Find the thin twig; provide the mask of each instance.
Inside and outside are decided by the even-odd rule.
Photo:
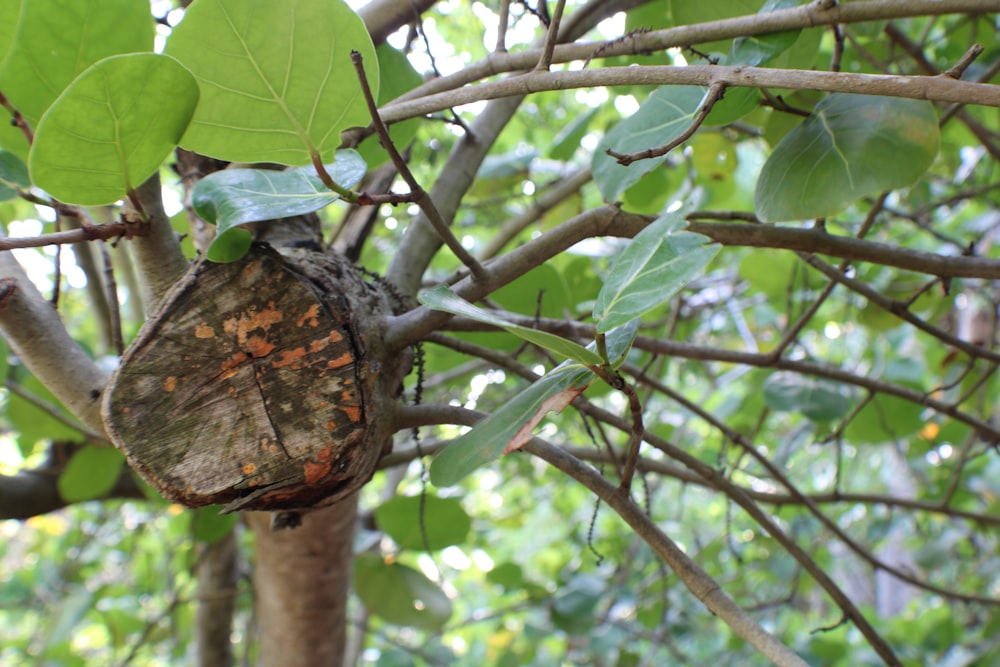
[[[107,445],[108,441],[104,436],[90,429],[69,415],[57,405],[41,398],[14,380],[8,379],[4,385],[11,393],[19,397],[64,425],[82,434],[89,443],[101,445]]]
[[[565,5],[565,0],[557,0],[556,6],[553,15],[549,24],[542,55],[539,60],[534,69],[536,71],[548,71],[550,67],[555,46],[558,40],[559,31],[559,27]]]
[[[506,36],[508,28],[509,20],[510,0],[501,0],[498,12],[499,18],[499,22],[497,30],[497,39],[494,51],[497,53],[504,53],[507,51],[506,46]]]
[[[942,76],[946,76],[955,79],[960,79],[965,71],[977,57],[983,53],[984,47],[980,44],[973,44],[955,65],[941,73]]]
[[[42,247],[53,245],[69,244],[100,240],[116,239],[124,237],[141,236],[148,232],[147,226],[126,220],[121,222],[101,225],[95,225],[83,222],[81,228],[54,233],[42,234],[37,236],[20,238],[0,238],[0,251],[23,248]]]
[[[710,87],[704,102],[689,127],[680,135],[665,145],[657,148],[651,148],[640,152],[629,154],[622,154],[607,148],[606,153],[617,160],[619,165],[627,166],[637,161],[663,156],[689,139],[700,127],[716,102],[722,97],[726,87],[724,83],[713,83]]]
[[[11,124],[19,128],[25,137],[29,146],[33,143],[34,137],[33,132],[28,122],[14,104],[0,91],[0,105],[7,109],[11,115]]]
[[[100,251],[104,265],[104,282],[109,316],[112,341],[116,352],[119,357],[124,354],[124,339],[122,331],[120,307],[117,292],[117,284],[114,273],[114,268],[110,252],[106,246],[102,245]]]
[[[392,141],[387,128],[380,117],[377,105],[368,84],[361,53],[353,50],[351,55],[370,114],[381,144],[387,152],[400,175],[406,182],[411,192],[412,200],[418,205],[441,239],[455,255],[469,270],[475,282],[485,282],[487,273],[480,263],[465,249],[451,231],[427,193],[418,183]]]

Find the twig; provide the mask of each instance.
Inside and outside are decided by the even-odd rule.
[[[147,226],[125,220],[120,222],[101,225],[83,223],[80,228],[66,231],[21,238],[0,238],[0,251],[23,248],[43,247],[53,245],[69,244],[92,241],[145,235],[148,231]]]
[[[14,104],[0,91],[0,105],[9,111],[11,115],[11,123],[15,126],[19,128],[26,139],[29,146],[33,143],[34,137],[33,132],[28,122]]]
[[[955,79],[960,79],[965,71],[979,55],[983,54],[984,48],[981,44],[973,44],[954,66],[942,72],[941,75]]]
[[[110,252],[106,246],[100,246],[100,252],[103,259],[106,295],[110,324],[111,336],[115,350],[119,357],[123,355],[125,347],[121,324],[121,315],[117,292],[117,284],[114,273],[114,268]]]
[[[6,388],[13,394],[19,397],[64,425],[82,434],[90,444],[107,445],[109,441],[103,435],[92,430],[79,422],[69,415],[58,406],[39,397],[15,381],[8,378],[5,384]]]
[[[377,105],[368,83],[361,54],[357,51],[351,51],[351,57],[359,78],[360,85],[381,144],[387,152],[400,175],[406,182],[409,188],[414,202],[418,205],[441,239],[455,255],[470,271],[476,282],[485,282],[487,275],[485,269],[461,244],[448,227],[430,197],[418,183],[392,141],[387,128],[380,117]]]
[[[553,52],[558,39],[560,23],[565,5],[565,0],[557,0],[556,6],[548,28],[542,54],[533,71],[548,71],[552,61]],[[547,0],[540,0],[544,3]]]
[[[499,18],[499,22],[497,30],[497,39],[494,51],[497,53],[504,53],[507,51],[506,46],[506,36],[509,22],[510,0],[501,0],[498,12]]]
[[[662,147],[649,149],[631,154],[622,154],[607,148],[606,153],[617,160],[618,164],[626,166],[640,160],[663,156],[689,139],[700,127],[716,102],[723,97],[726,85],[722,83],[713,83],[706,95],[704,102],[690,125],[683,133]]]

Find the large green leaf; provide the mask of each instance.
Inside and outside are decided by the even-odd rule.
[[[431,308],[447,312],[501,328],[521,338],[562,356],[586,365],[601,365],[604,361],[598,354],[572,341],[550,333],[513,324],[496,315],[475,306],[458,296],[446,285],[440,285],[433,288],[421,290],[417,297],[419,301]]]
[[[228,534],[239,520],[239,513],[220,514],[220,506],[209,506],[197,508],[190,511],[192,536],[199,542],[210,544],[216,542]]]
[[[388,563],[381,557],[365,554],[355,559],[354,587],[367,609],[390,623],[432,631],[439,630],[452,615],[452,603],[442,590],[418,571],[396,562]]]
[[[774,222],[830,216],[841,211],[859,198],[878,192],[907,186],[916,181],[932,163],[939,149],[940,135],[933,106],[927,101],[837,93],[830,95],[819,103],[810,117],[780,142],[762,168],[755,192],[756,213],[761,220]]]
[[[848,413],[853,402],[842,386],[831,382],[789,372],[778,372],[771,375],[764,384],[763,391],[766,403],[776,411],[797,412],[802,414],[812,421],[821,422],[828,421],[842,417]]]
[[[214,173],[201,180],[192,191],[192,204],[198,215],[208,222],[218,225],[217,234],[207,252],[208,259],[217,262],[236,261],[245,255],[251,243],[251,233],[239,227],[245,224],[307,214],[323,208],[338,199],[339,195],[329,190],[316,174],[312,165],[284,171],[253,169],[231,169]],[[366,171],[365,161],[353,149],[336,152],[335,162],[324,166],[337,185],[348,189],[358,183]]]
[[[615,260],[595,303],[594,314],[598,333],[604,333],[638,318],[668,301],[685,285],[704,269],[719,250],[719,245],[707,245],[708,237],[689,232],[677,231],[685,225],[684,215],[680,210],[662,216],[638,233]]]
[[[0,150],[0,201],[16,197],[18,188],[25,189],[29,188],[30,184],[27,167],[17,155],[11,152]]]
[[[351,58],[352,49],[362,54],[373,92],[378,95],[378,63],[372,43],[361,19],[341,0],[199,0],[188,9],[183,21],[170,36],[165,52],[177,58],[194,73],[202,89],[202,100],[181,145],[191,150],[225,160],[244,162],[271,162],[293,165],[307,165],[316,152],[327,162],[340,142],[340,132],[350,127],[367,125],[370,120]]]
[[[127,0],[3,0],[0,12],[0,43],[3,30],[13,30],[11,47],[5,62],[0,63],[0,89],[34,127],[47,108],[75,77],[97,61],[112,55],[153,50],[154,24],[148,3]],[[0,145],[25,159],[28,153],[27,142],[18,130],[3,122],[0,126]],[[19,4],[21,13],[19,22],[7,23],[17,15],[16,9]]]
[[[436,550],[464,542],[467,538],[471,525],[471,518],[464,509],[460,500],[456,498],[443,498],[428,494],[422,496],[396,496],[375,509],[376,524],[389,535],[401,548],[417,550]]]
[[[125,461],[123,454],[113,447],[99,447],[88,444],[76,452],[69,461],[58,479],[57,484],[60,495],[65,501],[73,503],[102,497],[112,489],[119,476]]]
[[[600,142],[592,160],[592,172],[605,201],[616,201],[627,188],[638,181],[642,176],[662,163],[666,156],[636,161],[627,167],[621,165],[604,151],[611,149],[618,153],[629,154],[660,147],[681,135],[690,125],[705,96],[706,89],[695,86],[665,86],[656,90],[644,101],[635,114],[617,124]]]
[[[593,378],[593,372],[575,363],[565,362],[532,384],[470,430],[450,443],[435,457],[430,468],[430,480],[438,487],[450,486],[457,483],[470,473],[497,458],[503,453],[521,447],[531,436],[531,431],[544,415],[552,410],[560,410],[582,392]]]
[[[29,166],[33,182],[60,200],[80,205],[100,205],[114,202],[139,185],[155,172],[174,148],[186,128],[198,99],[198,85],[186,69],[170,57],[149,53],[114,56],[100,61],[78,77],[62,94],[43,116],[39,124],[29,158]]]

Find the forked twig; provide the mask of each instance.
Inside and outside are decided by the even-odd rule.
[[[700,127],[716,102],[722,98],[726,85],[718,82],[711,85],[705,99],[704,103],[700,108],[690,126],[680,135],[666,145],[656,148],[652,148],[632,154],[623,154],[609,149],[605,153],[616,159],[619,164],[626,166],[638,161],[663,156],[689,139]]]
[[[542,55],[539,60],[534,71],[548,71],[551,64],[555,46],[558,40],[558,35],[561,19],[565,5],[565,0],[558,0],[553,15],[549,24]]]
[[[368,84],[362,56],[358,51],[352,51],[351,58],[357,72],[361,88],[369,110],[375,129],[380,141],[399,173],[406,182],[410,190],[409,200],[418,205],[442,241],[469,270],[475,282],[483,282],[487,281],[487,273],[480,263],[465,249],[451,231],[427,193],[418,183],[392,141],[387,128],[379,114],[376,102]],[[371,197],[362,196],[358,201],[365,204]],[[397,195],[392,195],[396,202],[400,201]]]

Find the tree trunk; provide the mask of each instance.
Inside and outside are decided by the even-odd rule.
[[[232,530],[218,541],[206,546],[199,563],[197,572],[199,600],[195,625],[198,667],[229,667],[234,663],[231,639],[233,613],[235,606],[238,554],[236,530]]]
[[[263,667],[340,667],[343,662],[346,640],[346,608],[353,563],[353,538],[358,497],[354,493],[333,506],[303,514],[300,527],[272,532],[270,513],[250,513],[248,519],[255,536],[254,582],[256,597],[256,613],[260,630],[260,650],[257,664]]]

